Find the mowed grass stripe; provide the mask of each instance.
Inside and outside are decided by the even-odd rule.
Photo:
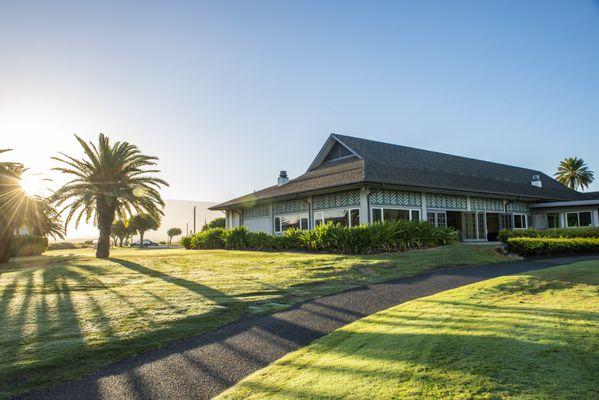
[[[76,377],[113,361],[214,329],[237,319],[243,315],[273,312],[298,302],[365,284],[414,275],[441,266],[490,263],[509,260],[488,247],[468,246],[452,246],[421,251],[365,256],[352,256],[317,254],[226,251],[210,251],[114,249],[109,260],[94,259],[92,250],[70,250],[49,252],[41,257],[18,258],[0,267],[0,349],[0,398],[26,390],[45,386]]]
[[[218,399],[377,399],[500,399],[599,399],[599,261],[589,261],[512,276],[501,277],[413,301],[372,315],[348,325],[316,341],[312,345],[291,354],[247,378],[221,395]]]

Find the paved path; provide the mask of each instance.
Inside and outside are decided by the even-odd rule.
[[[205,334],[112,364],[79,380],[68,382],[50,390],[29,393],[22,398],[52,399],[210,399],[251,373],[267,365],[283,356],[344,325],[370,314],[410,300],[494,277],[565,264],[585,259],[599,259],[599,256],[580,257],[541,259],[468,267],[451,268],[390,282],[369,285],[356,289],[306,302],[272,315],[252,318],[231,324],[211,333]]]

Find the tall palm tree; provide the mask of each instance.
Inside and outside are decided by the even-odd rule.
[[[7,262],[10,256],[10,252],[13,235],[18,228],[26,227],[31,234],[42,236],[50,235],[56,238],[64,238],[63,229],[58,212],[46,198],[36,196],[28,197],[21,186],[21,176],[27,170],[22,164],[11,162],[0,162],[0,263]],[[0,154],[10,150],[8,149],[0,149]]]
[[[109,254],[111,227],[116,217],[124,219],[134,213],[147,214],[158,220],[163,213],[164,203],[158,191],[162,185],[168,186],[166,181],[147,174],[159,173],[159,170],[146,168],[156,165],[157,157],[144,155],[134,144],[118,141],[111,144],[107,136],[100,134],[97,147],[92,142],[88,143],[75,135],[85,154],[84,158],[80,160],[62,153],[53,159],[65,165],[53,169],[72,176],[74,178],[56,191],[53,197],[58,207],[63,207],[61,212],[69,208],[65,223],[65,227],[76,214],[76,227],[84,216],[87,223],[92,219],[100,231],[96,254],[96,258],[107,258]]]
[[[584,160],[576,157],[569,157],[560,162],[557,171],[554,175],[559,182],[575,190],[587,188],[594,180],[594,172],[589,170]]]

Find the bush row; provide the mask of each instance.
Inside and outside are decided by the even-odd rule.
[[[508,247],[509,251],[516,253],[523,256],[540,255],[553,255],[573,253],[587,253],[592,252],[599,253],[599,238],[592,237],[578,238],[541,238],[519,237],[514,237],[507,240]]]
[[[325,252],[349,254],[363,254],[387,251],[402,251],[458,243],[458,237],[457,232],[451,228],[438,228],[426,222],[414,221],[400,221],[392,223],[376,223],[372,225],[362,225],[351,228],[339,225],[330,224],[320,225],[311,230],[303,230],[293,229],[285,231],[283,235],[272,235],[264,233],[251,232],[242,226],[227,230],[223,228],[206,229],[191,236],[183,237],[180,242],[186,249],[226,249],[259,250],[299,250],[315,252]]]
[[[22,235],[18,235],[13,237],[11,243],[11,250],[10,255],[11,257],[22,256],[27,256],[40,255],[47,250],[48,246],[48,238],[41,236]]]
[[[510,238],[524,237],[535,238],[599,238],[599,228],[593,227],[583,227],[581,228],[570,228],[564,229],[556,228],[540,230],[532,229],[506,230],[502,230],[499,234],[499,240],[506,244]]]

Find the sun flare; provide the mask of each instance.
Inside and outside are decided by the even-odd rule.
[[[22,176],[20,184],[23,191],[29,196],[38,196],[42,195],[46,187],[43,179],[39,175],[33,174],[27,174]]]

